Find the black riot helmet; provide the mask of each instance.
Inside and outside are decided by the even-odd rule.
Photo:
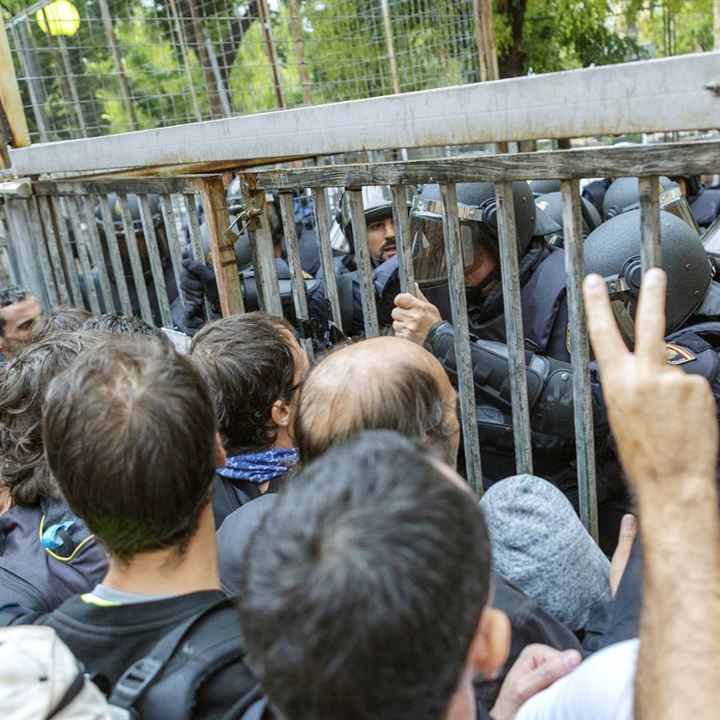
[[[639,207],[639,183],[637,177],[621,177],[613,181],[608,188],[603,200],[603,216],[606,220],[628,211]],[[685,196],[677,183],[662,175],[659,179],[659,203],[660,209],[678,216],[699,233],[699,228]]]
[[[560,179],[541,179],[539,180],[534,180],[530,181],[530,186],[534,197],[546,194],[560,191]]]
[[[232,225],[231,230],[237,237],[234,243],[237,264],[240,271],[249,269],[253,262],[252,249],[249,233],[245,230],[240,234],[239,222]],[[211,250],[209,240],[207,223],[203,222],[200,226],[200,234],[203,252],[204,256],[204,260],[207,264],[211,264]]]
[[[562,228],[563,224],[562,211],[562,194],[558,191],[540,195],[534,200],[537,207],[548,215]],[[598,227],[602,221],[599,213],[593,204],[583,197],[580,197],[583,233],[583,237],[587,237],[587,235]]]
[[[447,275],[442,223],[442,205],[439,185],[425,185],[421,194],[412,199],[411,231],[415,276],[418,281],[428,281],[439,280]],[[459,183],[456,187],[464,265],[468,269],[475,263],[475,247],[479,244],[486,248],[499,261],[498,216],[494,183],[488,182],[474,183]],[[536,208],[529,184],[523,181],[512,183],[515,211],[516,235],[519,258],[525,254],[533,236],[558,232],[562,229],[546,214]]]
[[[631,345],[634,341],[634,326],[633,321],[641,280],[640,248],[641,226],[639,210],[632,210],[606,221],[588,236],[584,244],[584,264],[586,273],[597,273],[604,277],[609,289],[613,310],[626,340]],[[700,305],[710,285],[712,277],[711,265],[699,236],[689,225],[671,213],[660,211],[662,268],[667,272],[666,334],[678,330]]]
[[[124,236],[124,227],[119,199],[117,193],[110,193],[107,198],[111,211],[111,215],[116,235],[120,236]],[[137,195],[133,194],[127,194],[127,207],[129,211],[135,231],[139,233],[143,231],[139,199]],[[152,225],[156,228],[161,226],[163,222],[162,212],[160,206],[160,200],[158,194],[148,194],[147,199],[151,214]],[[104,228],[103,218],[99,204],[94,211],[97,225],[102,232]]]
[[[367,224],[387,217],[392,217],[393,211],[393,205],[392,194],[389,186],[365,186],[361,189],[365,220]],[[351,253],[355,252],[352,228],[349,195],[345,191],[341,197],[339,210],[337,214],[336,219],[348,241]],[[414,186],[406,186],[406,193],[407,208],[410,208],[415,190]]]

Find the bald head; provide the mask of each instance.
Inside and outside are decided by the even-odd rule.
[[[317,364],[305,381],[295,422],[295,438],[302,460],[307,463],[322,454],[331,446],[361,430],[380,429],[394,430],[410,438],[423,439],[436,446],[450,466],[455,466],[459,436],[459,428],[456,413],[456,395],[444,370],[436,358],[420,346],[398,337],[379,337],[346,346],[328,355]]]

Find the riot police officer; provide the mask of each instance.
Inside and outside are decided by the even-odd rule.
[[[713,271],[702,243],[693,228],[673,214],[661,211],[662,266],[668,275],[667,298],[667,362],[679,365],[687,372],[701,374],[709,380],[720,403],[720,284],[713,281]],[[575,501],[573,458],[572,369],[568,362],[571,348],[566,345],[564,358],[530,346],[526,357],[535,471],[556,482]],[[640,212],[636,209],[616,216],[596,229],[585,241],[585,271],[602,274],[611,290],[614,312],[627,343],[635,341],[633,320],[641,279],[640,254]],[[510,399],[508,393],[509,366],[505,344],[477,340],[471,345],[476,394],[481,408],[479,423],[485,456],[490,460],[482,465],[490,483],[511,471],[512,463]],[[592,373],[601,529],[601,539],[606,549],[611,549],[620,517],[627,507],[627,497],[620,468],[608,432],[600,381],[594,368]],[[417,341],[424,331],[410,333],[403,330],[413,315],[422,319],[421,326],[429,329],[423,339],[426,345],[440,360],[452,375],[455,371],[452,327],[441,319],[436,310],[433,319],[429,315],[431,305],[420,298],[412,298],[412,305],[395,324],[397,331]],[[560,304],[567,306],[564,292]]]
[[[562,228],[562,197],[560,191],[553,191],[536,196],[535,201],[537,207],[547,214]],[[585,238],[602,223],[601,215],[590,201],[581,196],[580,202],[583,238]],[[564,242],[562,230],[557,233],[546,236],[548,243],[562,248]]]
[[[157,247],[162,266],[163,277],[175,329],[184,330],[184,316],[170,257],[167,236],[160,207],[159,195],[149,194],[147,198],[157,242]],[[153,321],[159,327],[163,325],[149,259],[148,249],[141,217],[138,195],[128,194],[127,204],[136,238]],[[108,197],[113,225],[128,291],[132,313],[137,316],[141,314],[138,296],[129,256],[119,199],[116,193],[111,193]],[[108,273],[112,298],[108,299],[103,298],[100,285],[98,268],[93,268],[92,277],[98,297],[101,313],[121,310],[118,288],[113,273]],[[105,228],[99,204],[95,209],[95,219],[101,240],[105,238]],[[106,266],[110,262],[106,257]]]

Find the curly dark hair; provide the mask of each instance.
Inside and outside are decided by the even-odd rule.
[[[91,313],[84,308],[72,306],[57,306],[50,313],[41,317],[36,324],[29,339],[29,343],[35,343],[60,333],[73,332],[79,331],[87,320],[91,317]]]
[[[54,377],[71,365],[81,352],[99,341],[100,337],[93,334],[64,333],[52,336],[22,349],[6,366],[0,377],[0,456],[2,460],[0,475],[3,484],[10,489],[14,505],[33,507],[37,504],[41,496],[59,497],[60,493],[45,461],[41,426],[43,401],[47,388]]]
[[[136,316],[127,316],[114,313],[106,313],[101,315],[89,317],[84,323],[82,329],[86,331],[100,332],[115,335],[148,336],[155,337],[163,341],[167,344],[170,341],[161,329]]]
[[[273,404],[279,399],[289,401],[293,390],[295,363],[287,336],[293,333],[292,326],[281,318],[272,317],[262,312],[254,312],[220,319],[204,327],[193,339],[190,352],[197,360],[212,391],[222,441],[226,451],[230,455],[266,449],[273,444],[275,437],[270,417]]]

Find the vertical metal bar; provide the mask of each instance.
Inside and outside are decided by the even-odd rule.
[[[39,196],[37,199],[41,221],[46,235],[51,264],[54,270],[57,288],[61,304],[71,304],[71,300],[65,278],[65,272],[58,248],[58,239],[55,233],[54,226],[53,216],[47,196]]]
[[[659,180],[657,176],[639,177],[639,188],[641,231],[641,264],[643,273],[652,267],[661,267],[660,219],[659,214]]]
[[[82,196],[82,203],[85,219],[88,230],[90,254],[92,259],[95,270],[98,276],[100,286],[104,300],[105,312],[117,312],[119,308],[116,308],[107,269],[106,262],[97,228],[94,209],[94,205],[90,200],[90,196]]]
[[[140,214],[144,237],[150,263],[154,289],[163,326],[172,329],[174,327],[167,290],[164,278],[164,272],[158,246],[152,214],[146,194],[139,194],[138,198],[140,210]]]
[[[401,185],[392,185],[391,190],[393,198],[393,218],[395,226],[398,258],[399,279],[401,292],[415,295],[415,284],[410,231],[410,219],[407,204],[407,196],[405,187]]]
[[[169,6],[173,19],[182,57],[188,85],[190,92],[195,116],[198,121],[202,121],[202,115],[192,75],[186,37],[179,17],[175,0],[169,0]]]
[[[573,374],[574,418],[580,517],[587,530],[596,541],[598,540],[598,524],[592,400],[589,375],[589,351],[584,304],[581,289],[584,272],[582,229],[582,217],[580,205],[579,180],[562,180],[561,184],[563,219],[563,231],[569,317],[571,355]]]
[[[45,241],[45,234],[43,228],[43,224],[40,218],[36,197],[32,196],[27,201],[27,207],[29,224],[31,231],[31,237],[35,247],[36,257],[41,270],[46,290],[52,305],[57,305],[60,301]]]
[[[300,330],[301,343],[309,358],[313,359],[313,351],[312,338],[305,336],[303,322],[309,319],[308,307],[303,273],[300,258],[300,252],[293,210],[292,197],[290,191],[279,194],[279,200],[285,238],[288,264],[290,269],[294,307]]]
[[[234,244],[236,237],[229,227],[229,212],[227,208],[226,195],[221,176],[218,175],[197,180],[198,187],[205,212],[205,220],[213,267],[217,283],[220,306],[223,317],[245,311],[243,296],[240,284]]]
[[[311,82],[306,60],[303,32],[301,19],[299,15],[297,0],[288,0],[288,8],[290,20],[290,27],[296,54],[303,96],[303,102],[308,105],[312,104],[313,99]]]
[[[5,199],[7,215],[19,270],[22,277],[22,284],[30,289],[44,307],[49,307],[49,298],[44,284],[42,280],[42,273],[38,266],[37,258],[34,248],[35,243],[33,230],[30,223],[27,211],[27,201],[18,199]]]
[[[479,446],[470,340],[464,279],[464,270],[457,205],[456,189],[454,184],[441,184],[440,188],[443,205],[443,227],[446,255],[448,259],[448,280],[454,329],[454,345],[456,361],[460,408],[468,484],[477,497],[482,497],[483,491],[481,461]]]
[[[128,203],[128,194],[118,194],[118,204],[123,224],[124,236],[132,271],[135,289],[141,317],[147,322],[154,325],[155,321],[151,308],[141,258],[139,252],[136,233]]]
[[[191,252],[193,259],[205,263],[206,262],[205,253],[203,249],[199,222],[195,194],[185,194],[184,197],[187,214],[190,240]],[[213,313],[209,301],[205,297],[204,304],[206,316],[208,320],[212,319]]]
[[[261,190],[251,190],[245,187],[243,193],[245,209],[260,212],[257,218],[257,225],[251,234],[254,262],[253,262],[259,297],[262,309],[270,314],[282,316],[283,314],[273,242],[266,200],[265,192]]]
[[[167,239],[169,252],[171,261],[179,299],[183,307],[185,307],[185,299],[180,289],[180,279],[182,264],[182,252],[171,195],[166,193],[160,196],[160,203]]]
[[[63,257],[73,304],[80,306],[86,306],[86,302],[80,287],[80,283],[74,256],[72,250],[68,229],[66,223],[66,217],[63,207],[62,198],[55,197],[48,199],[51,205],[60,237]]]
[[[383,17],[384,30],[388,60],[390,68],[391,81],[393,93],[398,94],[400,91],[399,77],[395,52],[392,25],[388,0],[381,0],[381,9]]]
[[[99,314],[102,312],[92,269],[89,261],[82,224],[80,219],[76,202],[74,197],[68,197],[66,203],[68,214],[75,239],[75,243],[77,254],[79,259],[83,277],[85,290],[91,310],[94,314]]]
[[[330,239],[329,214],[326,192],[322,188],[313,191],[316,226],[320,250],[320,256],[326,300],[329,302],[333,323],[341,330],[343,329],[341,309],[334,266],[332,249]]]
[[[379,324],[376,303],[375,289],[373,281],[373,270],[367,237],[367,231],[362,198],[362,191],[347,189],[355,249],[355,257],[357,265],[365,332],[366,337],[373,337],[379,335]]]
[[[115,31],[107,0],[99,0],[100,12],[102,21],[105,31],[107,41],[109,45],[116,75],[129,121],[131,131],[139,130],[140,126],[136,114],[128,79],[123,66],[122,57],[118,45]]]
[[[64,37],[60,34],[57,38],[60,50],[61,57],[66,74],[68,87],[69,87],[75,111],[78,121],[80,130],[83,137],[87,137],[88,134],[75,81],[75,77],[72,72],[69,55]]]
[[[510,378],[516,470],[518,474],[532,474],[533,470],[529,404],[527,390],[524,333],[522,315],[518,252],[513,191],[511,182],[498,182],[495,187],[498,213],[498,229],[500,252],[502,286]]]
[[[130,298],[122,259],[119,248],[119,242],[115,230],[115,226],[112,213],[107,196],[100,196],[99,203],[107,247],[113,271],[114,279],[119,298],[122,311],[128,317],[135,315]]]
[[[32,58],[32,52],[26,55],[26,51],[20,38],[20,34],[17,29],[17,25],[22,29],[23,35],[27,36],[27,31],[23,23],[12,23],[11,29],[21,68],[25,76],[30,97],[33,113],[41,140],[43,142],[47,142],[49,137],[43,113],[43,108],[44,98],[41,86],[39,93],[36,84],[37,73]]]
[[[283,109],[286,107],[285,99],[278,67],[278,62],[276,49],[272,32],[270,11],[266,0],[258,0],[258,9],[260,22],[263,36],[266,48],[267,57],[273,79],[274,88],[277,107]]]

